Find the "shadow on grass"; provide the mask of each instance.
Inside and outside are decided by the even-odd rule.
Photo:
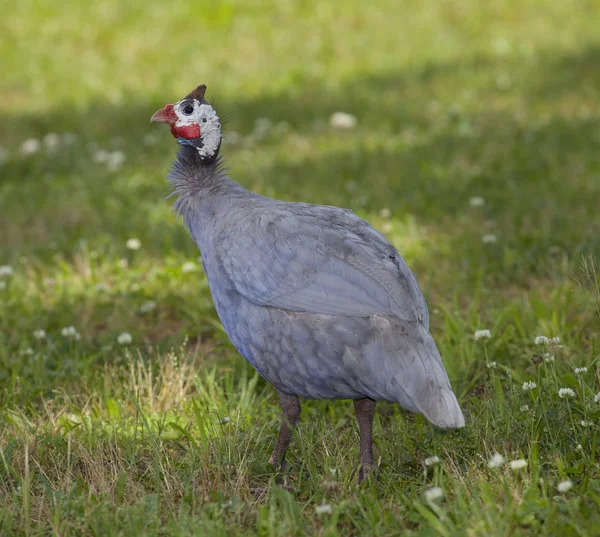
[[[581,54],[576,55],[559,57],[552,63],[552,67],[544,78],[539,80],[535,94],[544,98],[551,98],[575,91],[583,97],[590,97],[597,100],[600,89],[600,44],[586,48]]]
[[[530,57],[499,57],[481,56],[442,63],[429,62],[397,72],[362,73],[339,87],[328,87],[320,83],[294,86],[284,93],[259,95],[248,98],[233,99],[219,96],[218,82],[202,80],[209,85],[207,96],[224,117],[236,128],[246,132],[252,129],[256,117],[266,117],[274,121],[289,121],[296,131],[310,131],[315,121],[326,120],[333,111],[342,110],[356,114],[360,120],[359,125],[374,128],[400,127],[404,126],[431,127],[432,118],[426,107],[438,97],[447,97],[446,91],[458,98],[466,92],[482,93],[485,98],[480,109],[485,110],[489,103],[508,95],[528,99],[537,99],[541,105],[565,94],[596,96],[600,88],[600,45],[589,47],[576,54],[547,54]],[[148,125],[149,116],[166,102],[149,100],[146,96],[135,93],[124,97],[124,104],[114,105],[99,100],[83,108],[70,105],[48,109],[44,114],[29,114],[26,109],[0,115],[0,143],[14,145],[13,141],[48,132],[73,131],[91,139],[106,137],[121,137],[132,141],[151,131]],[[191,88],[183,88],[181,95],[165,95],[165,100],[176,100]],[[499,74],[507,74],[510,80],[497,78]]]
[[[475,99],[455,109],[432,111],[426,108],[446,79],[456,84],[456,73],[487,72],[490,78],[502,63],[481,59],[465,64],[430,66],[414,72],[361,77],[335,92],[312,87],[296,94],[268,96],[249,101],[223,103],[223,108],[236,116],[229,126],[248,134],[255,119],[262,116],[289,121],[291,135],[272,136],[248,149],[256,158],[250,167],[239,155],[249,151],[238,147],[224,147],[234,179],[249,187],[287,199],[344,206],[369,213],[388,206],[397,216],[412,215],[423,225],[438,227],[437,232],[451,234],[469,227],[468,214],[473,215],[473,227],[481,230],[481,212],[468,211],[469,197],[476,195],[486,198],[485,217],[528,246],[579,246],[590,241],[596,250],[598,223],[594,218],[598,188],[600,125],[599,117],[565,119],[556,113],[539,121],[519,117],[519,101],[545,92],[554,99],[556,93],[543,87],[556,88],[562,78],[555,65],[570,65],[568,78],[587,68],[599,53],[595,48],[578,57],[549,63],[548,72],[516,96],[507,110],[483,110]],[[99,235],[105,244],[124,233],[143,233],[147,244],[158,245],[161,253],[173,247],[185,247],[185,233],[168,213],[164,175],[176,148],[168,133],[146,123],[158,103],[136,103],[118,108],[99,103],[81,114],[52,109],[45,117],[0,116],[0,123],[8,132],[60,130],[80,132],[82,138],[70,150],[56,154],[13,158],[3,169],[3,226],[7,231],[1,245],[22,252],[58,241],[84,238],[93,244]],[[313,123],[327,118],[336,108],[358,113],[360,126],[350,132],[339,132]],[[124,149],[128,160],[121,172],[110,173],[91,158],[97,148]],[[491,105],[501,99],[502,92],[493,86],[484,90]],[[156,145],[144,145],[144,136],[150,134],[157,137]],[[592,84],[600,74],[592,71],[585,87]],[[458,226],[451,225],[460,217],[467,220]],[[298,136],[303,144],[295,149]]]
[[[476,281],[492,287],[527,286],[531,279],[554,276],[563,254],[576,261],[585,252],[600,254],[600,223],[598,219],[600,118],[596,115],[568,119],[556,102],[557,97],[571,93],[576,101],[581,88],[600,88],[600,73],[590,68],[600,52],[591,48],[579,56],[541,59],[530,73],[529,66],[484,58],[447,65],[430,65],[407,72],[359,76],[341,88],[303,87],[284,95],[268,95],[249,100],[217,102],[216,106],[233,115],[228,128],[248,134],[258,116],[291,123],[288,133],[269,137],[250,148],[225,147],[234,179],[251,188],[281,198],[348,207],[372,219],[381,207],[389,207],[396,218],[389,236],[407,258],[428,294],[471,296]],[[0,120],[4,137],[40,135],[48,131],[75,131],[81,136],[75,145],[56,154],[13,158],[3,167],[0,208],[1,246],[11,256],[31,255],[47,264],[57,252],[67,258],[81,239],[91,248],[116,256],[126,256],[125,240],[133,235],[142,239],[145,256],[161,259],[175,254],[194,259],[198,252],[181,224],[169,212],[164,174],[177,148],[167,131],[148,124],[149,115],[162,104],[131,97],[131,104],[115,107],[100,102],[80,113],[56,108],[42,116],[4,115]],[[125,166],[116,173],[108,173],[103,165],[93,162],[92,155],[98,148],[121,149],[128,155]],[[334,110],[354,111],[360,120],[355,130],[340,132],[321,124]],[[513,69],[515,84],[510,92],[498,87],[496,73]],[[521,113],[524,101],[546,107],[541,117]],[[422,248],[406,248],[405,231],[415,222],[415,240]],[[484,207],[470,207],[469,199],[475,195],[485,198]],[[453,101],[470,81],[473,95]],[[496,245],[482,245],[482,235],[496,236]],[[143,138],[152,132],[158,141],[149,147]],[[192,330],[195,322],[190,313],[185,323]],[[580,86],[572,82],[581,75],[586,81]]]

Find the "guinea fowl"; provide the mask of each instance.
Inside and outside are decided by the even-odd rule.
[[[219,153],[221,142],[221,124],[215,109],[204,99],[206,86],[202,84],[175,105],[168,104],[152,116],[151,121],[167,123],[181,148],[169,176],[176,198],[175,207],[200,250],[218,316],[233,345],[267,381],[277,388],[282,409],[282,424],[270,462],[278,469],[283,468],[292,432],[300,418],[300,397],[311,399],[353,399],[360,432],[360,481],[367,477],[373,465],[372,426],[376,401],[396,402],[409,411],[421,413],[436,426],[447,428],[463,427],[465,422],[429,328],[428,308],[412,272],[392,245],[368,223],[350,211],[334,207],[278,201],[249,191],[229,179]]]

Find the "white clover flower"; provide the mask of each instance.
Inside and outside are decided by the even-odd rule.
[[[575,392],[570,388],[560,388],[558,393],[560,398],[570,398],[575,396]]]
[[[522,386],[522,390],[525,391],[530,391],[536,388],[537,388],[537,384],[533,381],[525,381]]]
[[[577,374],[582,374],[587,372],[588,370],[588,368],[586,367],[577,367],[579,368],[574,368],[574,372]]]
[[[218,423],[221,424],[225,424],[230,422],[231,420],[232,419],[228,416],[226,416],[218,420]]]
[[[555,337],[550,338],[548,342],[549,345],[554,348],[563,348],[563,346],[559,344],[561,340],[562,339],[558,336],[553,336]]]
[[[80,340],[80,335],[76,329],[72,326],[64,327],[61,331],[61,335],[66,338],[68,339],[72,339],[76,341]]]
[[[45,330],[41,329],[40,329],[33,331],[33,335],[35,339],[40,340],[46,338],[46,334]]]
[[[354,128],[357,124],[357,118],[353,115],[348,113],[342,112],[335,112],[330,118],[329,123],[331,127],[338,129],[349,129]]]
[[[594,424],[590,421],[582,420],[581,419],[580,424],[583,427],[590,427]]]
[[[381,210],[380,208],[379,214],[381,218],[389,219],[391,216],[391,210],[388,208],[382,208]]]
[[[126,241],[126,247],[131,250],[139,250],[141,247],[141,242],[139,239],[135,238],[131,238]]]
[[[513,47],[513,44],[508,39],[504,38],[498,38],[494,40],[493,45],[494,51],[497,55],[502,56],[509,54]]]
[[[520,406],[520,411],[524,412],[528,412],[529,410],[529,406],[527,404]]]
[[[24,348],[26,349],[21,350],[20,354],[24,356],[29,355],[33,355],[34,352],[32,348],[30,347],[28,348]]]
[[[271,120],[269,118],[265,117],[260,117],[255,120],[255,128],[262,129],[262,130],[266,129],[270,129],[273,125]]]
[[[486,364],[489,369],[496,369],[497,367],[497,363],[496,361],[492,361]]]
[[[437,456],[433,456],[426,458],[424,461],[425,466],[429,467],[434,465],[440,463],[440,458]]]
[[[536,336],[534,341],[536,345],[547,344],[551,343],[550,342],[550,340],[548,337],[544,336]]]
[[[381,226],[381,231],[386,234],[391,232],[393,229],[393,224],[390,222],[384,222]]]
[[[356,181],[352,179],[350,179],[346,181],[346,189],[350,192],[354,192],[356,191],[358,186]]]
[[[594,402],[599,403],[600,403],[600,392],[598,392],[594,397]]]
[[[549,353],[545,353],[543,356],[545,362],[547,363],[551,363],[555,361],[555,356]]]
[[[107,161],[109,157],[109,153],[107,151],[103,150],[99,150],[95,151],[92,157],[95,163],[103,163]]]
[[[117,338],[117,342],[121,345],[128,345],[132,343],[133,339],[131,335],[127,332],[122,332]]]
[[[576,450],[580,451],[584,449],[583,448],[581,444],[577,444],[576,449]]]
[[[573,482],[572,481],[567,479],[567,480],[562,481],[557,485],[557,489],[560,493],[564,493],[569,491],[573,486]]]
[[[14,272],[12,267],[8,265],[4,265],[0,266],[0,279],[5,278],[7,278],[13,275],[13,271]]]
[[[476,341],[483,339],[490,339],[492,336],[490,330],[486,329],[481,329],[483,330],[476,330],[474,334],[474,337]]]
[[[322,514],[331,514],[333,509],[331,505],[329,504],[322,504],[315,507],[315,514],[319,515]]]
[[[20,148],[20,153],[25,156],[28,156],[38,152],[41,147],[41,143],[38,139],[33,138],[25,140],[21,145]]]
[[[143,144],[147,146],[152,146],[156,144],[158,140],[158,138],[155,134],[151,133],[149,133],[144,136],[142,140]]]
[[[485,201],[483,197],[479,196],[474,196],[470,198],[469,202],[470,206],[475,207],[480,207],[484,205]]]
[[[429,502],[432,502],[439,499],[443,498],[444,494],[443,489],[439,487],[432,487],[425,490],[424,493],[425,500]]]
[[[273,125],[270,119],[265,117],[260,117],[255,120],[254,129],[250,136],[251,137],[260,140],[264,139],[271,130]]]
[[[198,265],[191,261],[187,261],[189,262],[185,262],[182,266],[181,269],[183,273],[189,273],[194,272],[198,269]]]
[[[527,461],[523,459],[515,459],[517,460],[510,461],[509,465],[512,470],[518,470],[527,467]]]
[[[141,305],[139,309],[140,313],[144,314],[148,313],[152,311],[156,308],[157,304],[156,302],[152,300],[148,300]]]
[[[497,238],[495,234],[484,234],[481,238],[482,242],[485,244],[492,244],[497,242]]]
[[[504,463],[505,462],[505,458],[500,454],[499,453],[495,453],[490,459],[488,462],[488,467],[493,469],[501,467]]]
[[[126,158],[124,153],[118,150],[108,153],[107,161],[107,166],[108,170],[112,172],[118,170],[122,165],[125,161]]]
[[[61,139],[60,135],[59,135],[55,133],[49,133],[44,136],[43,141],[43,142],[47,149],[51,151],[54,150],[60,145]]]

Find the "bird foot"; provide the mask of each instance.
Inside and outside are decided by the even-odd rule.
[[[269,459],[269,463],[273,466],[275,471],[279,474],[276,478],[276,481],[281,488],[288,489],[290,486],[290,482],[288,474],[288,465],[285,459],[282,460],[278,463],[276,462],[278,458],[274,453]]]
[[[285,472],[287,469],[287,463],[285,459],[279,460],[278,461],[279,457],[278,458],[274,452],[269,459],[269,463],[274,467],[275,471],[280,472]]]
[[[358,476],[358,480],[359,484],[360,484],[371,479],[376,479],[377,468],[374,464],[370,463],[364,463],[360,465]]]

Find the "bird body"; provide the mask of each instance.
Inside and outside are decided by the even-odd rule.
[[[228,179],[215,161],[208,178],[198,174],[193,148],[183,147],[171,175],[183,219],[200,250],[216,309],[225,330],[235,347],[263,377],[284,392],[311,399],[357,399],[363,397],[399,403],[408,410],[422,413],[435,424],[444,427],[462,426],[464,421],[434,341],[428,331],[428,310],[414,276],[398,253],[383,236],[351,211],[334,207],[277,201],[251,192]]]
[[[368,401],[397,401],[409,411],[421,413],[436,425],[449,428],[464,426],[464,419],[429,328],[427,305],[412,273],[396,249],[368,223],[348,210],[334,207],[279,201],[250,192],[228,178],[217,151],[211,159],[201,138],[188,139],[174,131],[175,118],[172,104],[159,113],[160,121],[171,122],[171,130],[182,146],[169,177],[177,199],[175,207],[199,248],[217,312],[225,330],[234,346],[264,378],[279,390],[285,415],[293,422],[299,417],[299,406],[293,398],[326,399],[354,399],[361,428],[369,437],[374,405]],[[290,435],[283,424],[274,457],[283,458]],[[361,463],[372,464],[372,454],[361,444]],[[186,99],[175,105],[175,110],[184,110]]]

